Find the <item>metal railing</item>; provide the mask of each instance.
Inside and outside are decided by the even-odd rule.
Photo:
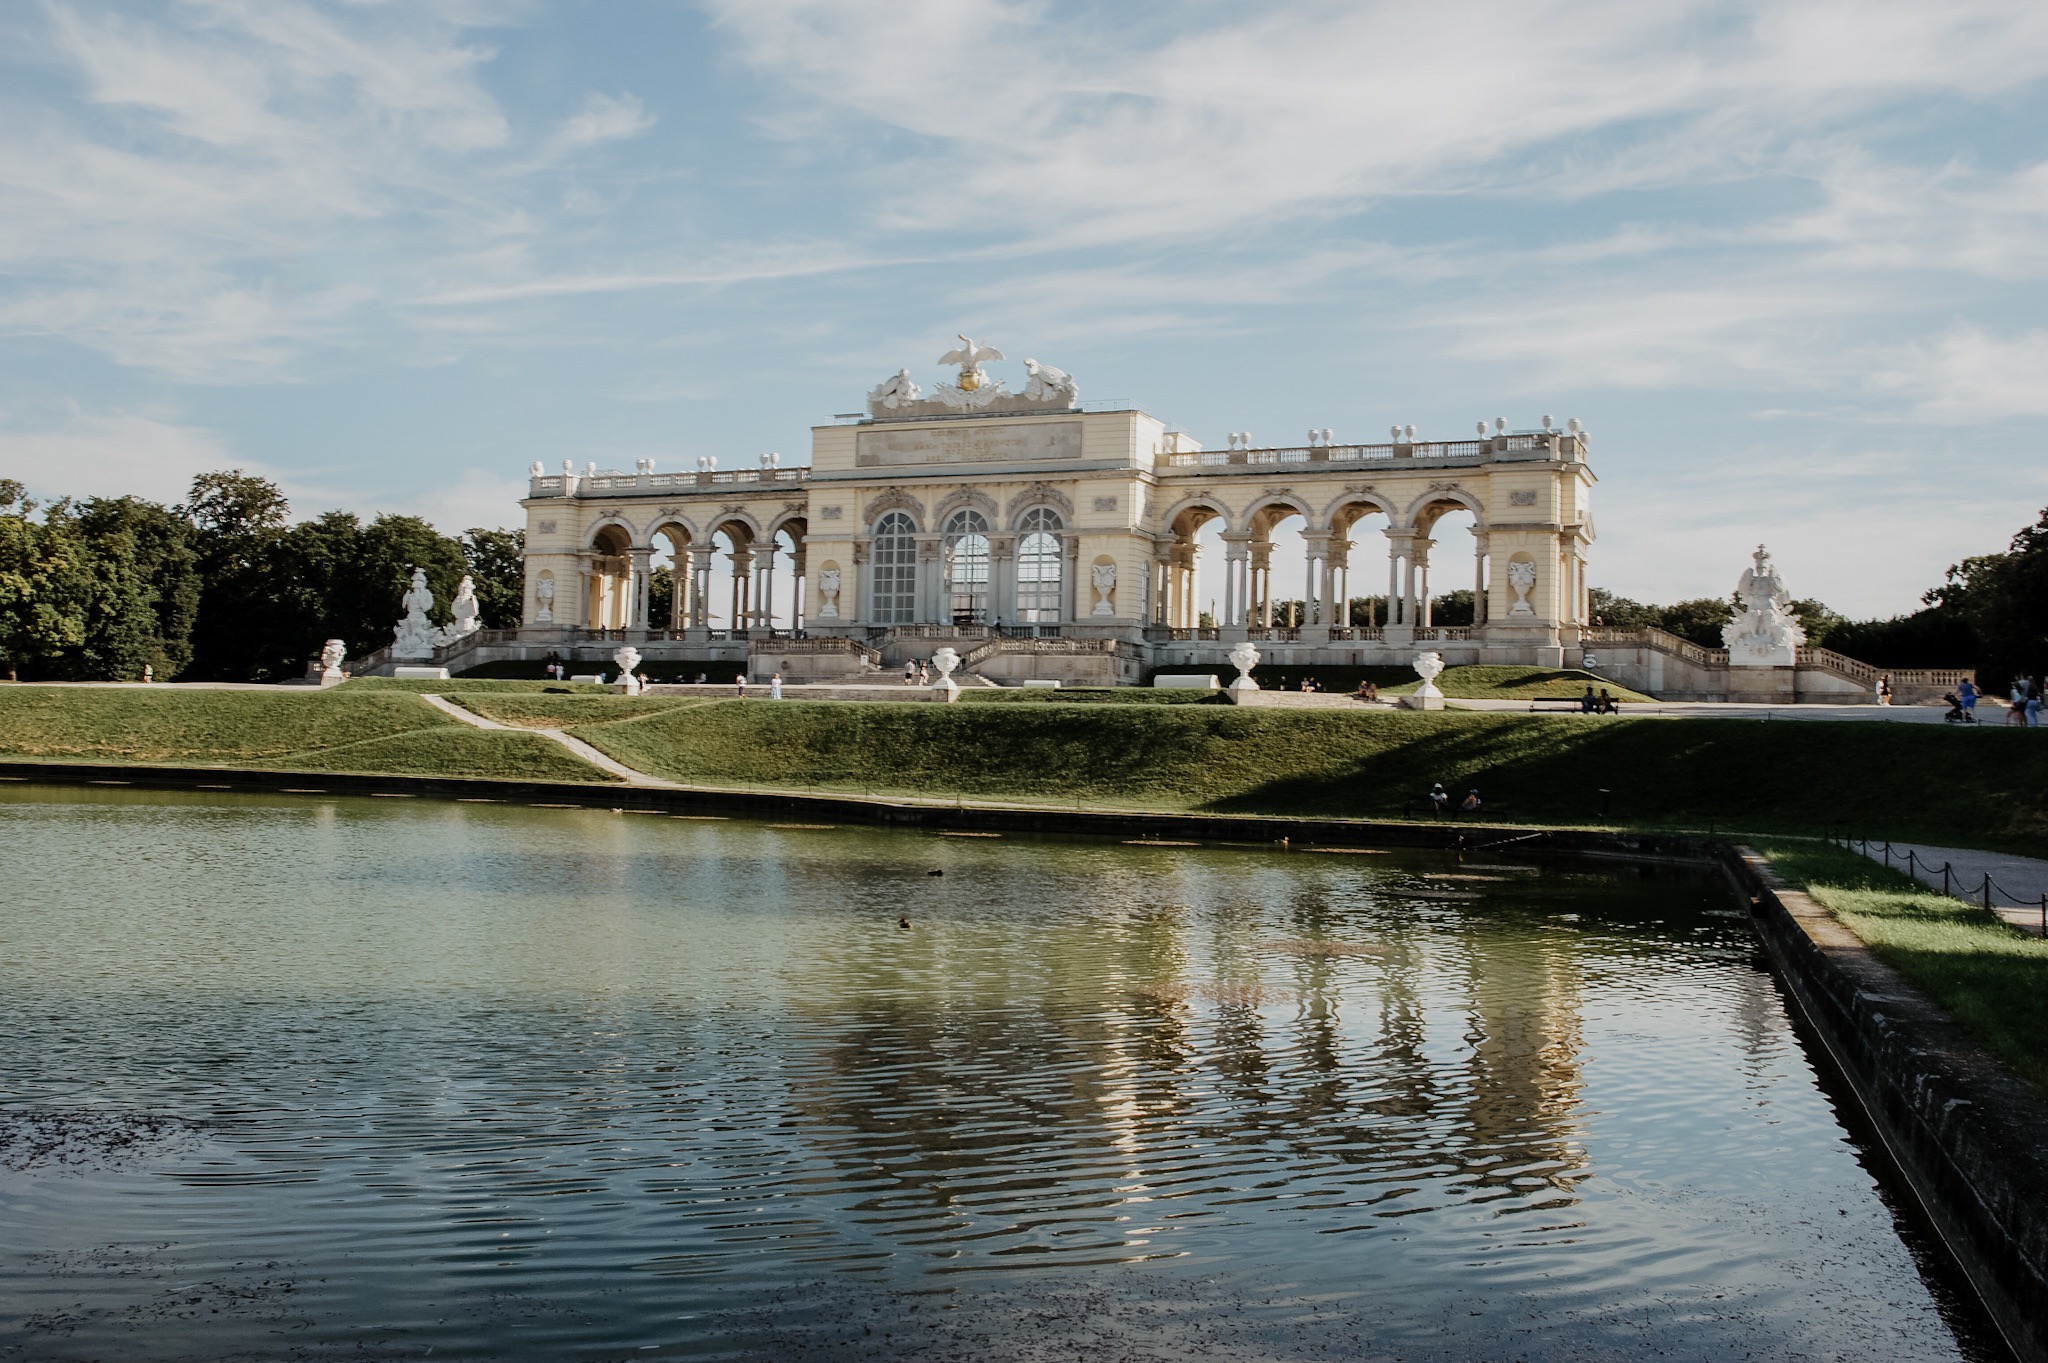
[[[2017,896],[1998,884],[1988,871],[1983,874],[1979,883],[1963,892],[1968,883],[1945,859],[1939,869],[1941,895],[1983,907],[1988,912],[1995,910],[1994,897],[2016,908],[2038,908],[2040,916],[2039,932],[2048,939],[2048,891],[2043,891],[2037,899]],[[1871,839],[1830,835],[1828,841],[1872,859],[1879,860],[1889,869],[1902,870],[1917,884],[1921,883],[1921,872],[1926,872],[1926,888],[1933,889],[1935,870],[1930,862],[1921,860],[1914,848],[1896,849],[1886,840],[1881,841],[1878,852],[1873,856]]]

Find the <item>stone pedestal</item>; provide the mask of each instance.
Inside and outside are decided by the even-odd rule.
[[[1445,698],[1441,692],[1434,691],[1432,687],[1432,694],[1415,693],[1402,697],[1400,703],[1403,708],[1419,710],[1441,710],[1445,708]]]

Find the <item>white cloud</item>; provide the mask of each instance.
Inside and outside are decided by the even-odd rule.
[[[261,474],[267,470],[251,461],[236,458],[215,432],[142,413],[78,413],[59,425],[43,429],[0,428],[0,475],[19,479],[39,498],[133,495],[171,504],[183,499],[195,474],[232,467]]]
[[[584,108],[565,123],[552,140],[553,150],[567,151],[640,136],[654,126],[655,120],[636,96],[613,97],[594,93],[587,98]]]
[[[1873,388],[1908,400],[1919,414],[1930,418],[1975,421],[2006,418],[2048,416],[2048,331],[2032,330],[2004,340],[1972,325],[1954,329],[1932,344],[1908,347],[1895,352],[1892,364],[1872,377]]]

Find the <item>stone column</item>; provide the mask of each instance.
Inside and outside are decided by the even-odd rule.
[[[1271,582],[1270,575],[1271,541],[1266,539],[1255,539],[1248,544],[1252,605],[1252,622],[1262,628],[1271,628],[1272,622]]]
[[[1411,586],[1413,593],[1411,616],[1420,628],[1433,627],[1433,611],[1431,600],[1429,550],[1435,545],[1433,540],[1417,536],[1413,543],[1414,554]]]
[[[942,536],[935,534],[916,535],[917,555],[917,623],[930,624],[950,623],[950,602],[946,600],[947,588],[944,579],[942,556]]]
[[[1490,615],[1488,569],[1489,537],[1484,533],[1475,531],[1473,536],[1475,544],[1474,627],[1478,628],[1486,623]]]
[[[1226,574],[1224,614],[1218,622],[1219,628],[1232,632],[1218,635],[1225,643],[1244,641],[1249,604],[1250,535],[1245,532],[1223,534]]]
[[[729,618],[729,629],[742,632],[746,631],[748,615],[751,604],[748,598],[748,581],[753,557],[750,551],[735,544],[732,560],[731,604]]]
[[[991,623],[998,620],[1014,626],[1017,622],[1015,549],[1017,540],[1014,535],[993,535],[989,536],[989,572],[988,595]]]
[[[806,547],[803,540],[797,539],[791,554],[792,580],[791,629],[796,630],[804,628],[807,617],[807,556]]]
[[[629,551],[631,589],[631,613],[627,623],[627,628],[644,633],[650,626],[651,566],[652,549],[636,548]]]
[[[778,546],[771,536],[756,553],[755,576],[760,588],[756,594],[757,608],[754,627],[766,630],[773,628],[774,601],[773,572]]]
[[[1413,572],[1412,555],[1414,532],[1390,527],[1384,532],[1389,542],[1389,570],[1386,613],[1383,625],[1383,639],[1390,644],[1405,645],[1412,642],[1415,623],[1410,608],[1410,582]]]

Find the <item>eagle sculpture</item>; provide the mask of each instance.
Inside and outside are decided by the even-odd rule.
[[[972,339],[958,334],[961,346],[942,355],[936,363],[960,365],[964,381],[970,375],[975,376],[975,383],[963,382],[960,386],[971,389],[976,386],[981,376],[981,366],[984,361],[1001,360],[1005,358],[1003,352],[992,347],[978,346]]]

